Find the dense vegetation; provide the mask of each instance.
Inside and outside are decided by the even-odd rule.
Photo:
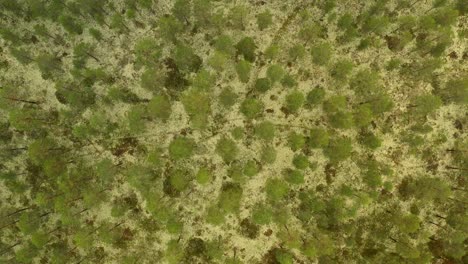
[[[164,263],[277,264],[310,263],[467,264],[468,219],[467,212],[468,138],[468,2],[464,0],[396,0],[350,1],[340,0],[294,1],[165,0],[0,0],[0,263]]]

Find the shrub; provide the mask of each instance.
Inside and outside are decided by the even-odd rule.
[[[319,24],[315,23],[309,23],[301,28],[299,32],[299,38],[306,42],[307,43],[309,43],[313,41],[318,38],[323,36],[323,29]]]
[[[197,72],[200,68],[202,63],[202,59],[198,56],[195,53],[195,52],[192,47],[183,44],[180,44],[176,45],[174,53],[172,57],[179,70],[183,71],[184,72]]]
[[[288,187],[287,183],[280,179],[272,178],[271,178],[266,181],[265,189],[267,197],[267,198],[273,202],[278,202],[284,198],[285,198],[289,191],[289,187]]]
[[[236,127],[231,130],[231,135],[232,135],[234,139],[239,140],[243,139],[244,137],[245,132],[243,127]]]
[[[265,51],[265,56],[268,60],[272,60],[277,58],[279,54],[280,48],[278,45],[274,44],[270,45]]]
[[[226,53],[218,51],[215,51],[213,55],[208,59],[208,65],[209,65],[214,69],[218,71],[222,71],[225,69],[227,62],[228,64],[229,59],[228,55]]]
[[[252,98],[246,98],[242,103],[240,107],[240,110],[243,115],[248,119],[253,119],[259,117],[262,113],[264,108],[264,104],[260,101],[258,99]]]
[[[309,140],[308,138],[307,145],[311,148],[323,148],[327,146],[328,146],[329,140],[328,132],[325,130],[320,128],[316,128],[311,130],[309,136]]]
[[[329,115],[329,121],[332,127],[334,128],[345,129],[349,129],[353,126],[354,122],[352,113],[348,112],[340,111],[336,112],[336,113]]]
[[[294,132],[291,132],[288,136],[288,146],[292,149],[290,150],[296,151],[302,149],[306,142],[306,140],[304,136],[302,134]]]
[[[200,167],[196,175],[196,179],[198,183],[204,185],[212,181],[213,179],[213,175],[211,171],[206,167]]]
[[[458,15],[458,10],[453,9],[450,7],[444,7],[436,10],[432,16],[436,22],[438,24],[442,26],[449,26],[454,24],[457,20],[459,13]]]
[[[347,105],[347,101],[345,96],[336,95],[336,96],[331,97],[326,101],[323,104],[323,108],[326,113],[329,114],[335,113],[344,110],[346,110]]]
[[[288,51],[289,56],[292,61],[296,61],[296,60],[304,58],[305,54],[306,54],[306,50],[304,46],[300,44],[295,44],[297,45],[292,46]]]
[[[284,87],[290,88],[295,87],[298,85],[298,84],[294,77],[291,75],[289,74],[287,74],[282,78],[281,83]]]
[[[58,19],[58,21],[63,27],[67,32],[73,35],[79,35],[83,33],[83,29],[82,25],[78,22],[72,17],[67,15],[61,15]]]
[[[325,90],[321,87],[316,87],[307,94],[306,99],[306,106],[309,108],[311,108],[316,105],[320,104],[323,100],[325,96]]]
[[[269,66],[267,70],[267,76],[271,81],[273,83],[277,82],[281,80],[285,74],[285,72],[281,66],[277,64],[272,64],[274,65]]]
[[[263,146],[261,152],[261,161],[269,164],[273,164],[276,160],[277,154],[276,150],[273,146],[269,145],[265,145],[267,146]]]
[[[252,66],[251,65],[248,61],[244,60],[240,60],[236,65],[236,71],[241,82],[246,83],[248,82],[250,78],[250,74]]]
[[[370,149],[374,150],[381,146],[381,140],[376,136],[372,133],[368,132],[364,132],[360,137],[359,140],[361,144]]]
[[[314,45],[311,50],[312,59],[313,63],[317,64],[318,65],[327,65],[332,56],[333,50],[332,51],[332,46],[328,43],[319,43],[321,44]]]
[[[257,24],[260,30],[263,30],[267,28],[271,25],[273,21],[271,12],[268,10],[258,14],[257,17]]]
[[[275,253],[275,260],[280,264],[293,264],[294,262],[294,255],[291,253],[285,250],[277,250]]]
[[[254,132],[256,136],[263,140],[268,141],[272,141],[275,136],[275,126],[272,122],[268,121],[264,121],[260,123],[258,123],[255,127]]]
[[[227,183],[222,186],[221,191],[218,197],[218,205],[220,209],[227,213],[235,213],[239,211],[241,199],[242,198],[243,190],[240,185],[232,183]]]
[[[231,24],[235,29],[241,30],[245,30],[245,26],[247,18],[249,11],[245,5],[235,5],[231,10],[229,14],[230,25]]]
[[[243,174],[249,177],[255,176],[260,170],[260,168],[256,161],[254,160],[249,160],[244,166],[243,170]]]
[[[302,106],[304,104],[305,98],[302,92],[301,92],[297,90],[291,92],[286,96],[285,103],[285,108],[291,113],[296,113]]]
[[[454,79],[450,79],[445,85],[445,89],[444,89],[439,92],[442,99],[446,102],[452,102],[458,104],[468,104],[468,78],[466,77],[464,78]]]
[[[211,99],[209,93],[198,90],[192,87],[192,88],[184,92],[182,95],[181,101],[183,105],[185,110],[190,118],[190,120],[195,128],[202,129],[207,127],[209,115],[211,114]]]
[[[163,89],[165,79],[163,74],[160,72],[152,68],[150,68],[145,70],[141,76],[140,81],[140,86],[150,91],[157,92]]]
[[[207,222],[214,225],[218,225],[222,224],[225,220],[225,214],[222,210],[222,209],[217,206],[211,206],[207,209],[206,218]]]
[[[366,99],[371,97],[381,92],[380,78],[377,72],[366,69],[360,71],[350,80],[350,88],[354,90],[357,96]]]
[[[296,168],[302,170],[303,170],[309,167],[310,163],[307,156],[306,156],[302,154],[296,154],[293,159],[293,163]]]
[[[351,156],[352,148],[352,143],[350,139],[345,137],[341,137],[339,138],[335,138],[331,140],[329,144],[324,150],[324,154],[329,158],[332,163],[337,163],[345,160]]]
[[[377,115],[378,115],[391,110],[393,108],[394,104],[392,98],[391,98],[387,95],[380,95],[378,96],[370,102],[371,109],[374,114]]]
[[[244,59],[249,62],[254,62],[255,60],[255,54],[256,46],[254,40],[250,37],[246,37],[242,39],[236,44],[237,53],[243,55]]]
[[[210,74],[207,70],[200,70],[195,76],[192,81],[192,86],[198,90],[209,92],[211,89],[215,84],[216,82],[216,78],[215,76]]]
[[[263,93],[264,92],[268,91],[271,87],[271,83],[269,79],[267,78],[258,78],[256,81],[255,85],[255,89],[258,91]]]
[[[230,36],[226,35],[220,35],[215,41],[214,46],[216,50],[229,55],[229,56],[233,56],[235,54],[236,50],[236,49]]]
[[[148,104],[147,108],[149,116],[153,118],[160,119],[163,121],[167,121],[169,118],[171,114],[171,104],[169,100],[166,96],[162,95],[156,95],[158,96],[154,96]]]
[[[183,223],[178,220],[175,216],[171,216],[166,223],[166,227],[167,231],[171,234],[180,234],[182,231],[183,227]]]
[[[188,187],[193,176],[192,175],[188,170],[182,169],[175,169],[170,172],[168,176],[168,181],[172,189],[173,188],[174,189],[176,194],[181,192],[185,190]]]
[[[244,168],[244,164],[243,164],[239,161],[233,161],[229,166],[227,170],[227,176],[233,180],[234,182],[241,183],[245,182]]]
[[[354,27],[354,23],[355,19],[353,18],[352,14],[348,13],[345,13],[338,19],[337,24],[338,28],[339,28],[342,30],[346,30],[350,29]]]
[[[238,149],[236,143],[232,140],[226,137],[223,137],[219,139],[216,147],[216,151],[221,157],[225,163],[230,163],[236,159],[238,153]]]
[[[155,66],[158,60],[161,56],[161,48],[154,38],[144,38],[139,40],[138,41],[135,45],[134,51],[135,55],[135,60],[136,64],[147,66]]]
[[[225,108],[229,108],[231,107],[237,102],[238,96],[235,92],[233,92],[231,88],[224,88],[221,92],[219,96],[219,101],[223,107],[224,106]]]
[[[271,222],[273,215],[273,211],[268,205],[261,203],[263,204],[257,204],[252,211],[252,219],[255,224],[264,225],[268,224]]]
[[[169,145],[169,153],[170,157],[176,160],[185,159],[190,158],[193,154],[196,144],[194,140],[186,137],[177,137],[173,139]]]
[[[390,24],[389,17],[385,16],[369,16],[364,23],[362,27],[362,30],[366,33],[371,33],[380,34],[384,33],[386,29]]]
[[[417,116],[425,116],[437,110],[442,104],[442,100],[437,96],[431,94],[427,94],[425,95],[421,95],[416,97],[412,100],[412,104],[413,108],[412,108],[411,112]]]
[[[300,184],[304,183],[304,176],[303,172],[299,170],[287,169],[284,172],[285,180],[290,183],[293,184]]]
[[[350,73],[351,73],[354,66],[352,62],[351,61],[346,59],[342,59],[342,60],[337,61],[330,70],[330,75],[334,78],[339,81],[345,81]]]
[[[374,117],[374,115],[369,104],[360,104],[354,112],[354,122],[357,127],[365,127],[369,125],[372,121]]]

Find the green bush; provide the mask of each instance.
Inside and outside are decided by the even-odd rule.
[[[331,68],[330,71],[330,75],[335,79],[339,81],[345,81],[351,72],[352,72],[354,65],[351,61],[345,59],[337,61]]]
[[[300,44],[297,44],[293,46],[288,50],[289,58],[293,61],[303,59],[306,53],[306,50],[304,46]]]
[[[347,106],[347,100],[345,96],[336,95],[336,96],[331,97],[323,103],[323,107],[324,111],[328,114],[332,114],[343,110],[346,110]]]
[[[267,78],[258,78],[255,83],[255,89],[260,92],[262,92],[262,93],[267,91],[270,90],[271,86],[271,83],[269,79]]]
[[[300,170],[286,169],[284,172],[284,176],[286,181],[292,184],[300,184],[304,183],[304,175],[302,171]]]
[[[261,152],[261,161],[266,163],[268,164],[272,164],[276,161],[277,153],[276,149],[273,146],[269,145],[265,145],[267,146],[263,146]]]
[[[257,17],[257,24],[260,30],[263,30],[269,27],[273,22],[273,16],[269,10],[267,10],[263,12],[258,14]]]
[[[340,111],[333,114],[329,115],[329,121],[330,125],[334,128],[343,129],[349,129],[353,127],[354,123],[353,114],[349,112]]]
[[[293,162],[294,166],[298,169],[303,170],[309,167],[310,163],[308,157],[302,154],[296,154],[293,159]]]
[[[305,101],[305,98],[302,92],[301,92],[297,90],[291,92],[286,96],[285,101],[285,108],[291,113],[296,113],[303,105]]]
[[[309,137],[307,141],[307,145],[311,148],[324,148],[328,146],[329,142],[329,136],[327,131],[323,129],[318,128],[316,129],[312,129],[310,132]]]
[[[368,104],[360,104],[354,112],[354,122],[357,127],[365,127],[369,125],[372,121],[374,119],[374,115],[372,111],[371,106]]]
[[[321,87],[316,87],[307,94],[306,99],[306,106],[309,108],[311,108],[319,104],[324,100],[325,96],[325,90]]]
[[[235,160],[237,156],[239,151],[237,146],[235,142],[227,137],[223,137],[218,140],[218,142],[216,146],[216,151],[221,157],[225,163],[230,163]]]
[[[151,117],[156,119],[160,119],[165,122],[169,119],[172,112],[171,108],[171,104],[169,100],[166,96],[160,95],[156,95],[158,96],[154,96],[148,104],[147,109],[148,113]]]
[[[289,187],[288,187],[287,183],[280,179],[272,178],[271,178],[267,180],[265,187],[266,194],[268,199],[269,199],[273,202],[278,202],[283,199],[285,198],[289,191]]]
[[[191,157],[193,155],[196,145],[195,141],[192,139],[185,137],[177,137],[173,139],[169,145],[169,153],[170,157],[176,160],[186,159]]]
[[[176,169],[172,171],[171,171],[168,176],[168,181],[171,187],[172,188],[178,193],[183,191],[188,188],[189,185],[192,179],[192,175],[185,169]]]
[[[237,53],[243,56],[246,61],[250,62],[254,62],[255,61],[256,53],[255,55],[256,49],[256,45],[252,37],[246,37],[242,39],[236,44]]]
[[[231,135],[232,135],[234,139],[238,140],[242,140],[244,137],[245,132],[243,127],[236,127],[231,130]]]
[[[291,150],[295,151],[299,150],[303,148],[306,142],[306,138],[301,134],[295,132],[291,132],[288,136],[288,145],[291,149]]]
[[[269,66],[267,70],[267,77],[272,81],[270,82],[275,83],[281,80],[285,74],[285,72],[283,68],[279,65],[278,64],[274,64],[270,66]]]
[[[236,71],[241,82],[245,83],[249,82],[251,69],[252,68],[251,64],[248,61],[244,60],[240,60],[236,65]]]
[[[337,163],[345,160],[351,156],[352,149],[352,143],[350,139],[345,137],[341,137],[339,138],[335,138],[331,139],[329,144],[324,150],[324,154],[329,158],[332,163]]]
[[[254,207],[254,208],[252,212],[252,219],[255,224],[264,225],[268,224],[272,221],[273,215],[273,211],[268,205],[264,204],[259,204]]]
[[[198,183],[204,185],[212,181],[213,179],[213,175],[211,171],[206,167],[200,167],[196,175],[196,179]]]
[[[249,160],[244,166],[243,170],[243,174],[249,177],[255,176],[260,170],[260,168],[256,161],[254,160]]]
[[[271,141],[274,139],[275,135],[275,130],[276,132],[275,126],[272,122],[268,121],[263,121],[263,122],[256,124],[254,130],[255,135],[259,138],[266,141]]]
[[[230,36],[226,35],[220,35],[215,41],[214,46],[217,51],[227,54],[230,56],[232,56],[235,54],[236,50],[236,49],[234,46],[234,44]]]
[[[240,110],[243,115],[248,119],[253,119],[259,117],[262,113],[264,108],[264,104],[260,101],[258,99],[252,98],[246,98],[242,103],[240,107]]]
[[[333,51],[332,46],[328,43],[321,43],[313,46],[311,50],[312,59],[313,63],[314,63],[318,65],[327,65],[331,58],[333,54]]]
[[[281,83],[284,87],[291,88],[298,86],[298,84],[294,77],[292,75],[288,74],[287,74],[282,78]]]
[[[222,186],[221,191],[218,197],[218,205],[221,210],[227,213],[235,213],[239,211],[241,199],[243,194],[243,189],[239,186],[241,185],[231,183],[227,183]]]
[[[364,133],[360,136],[359,140],[361,144],[370,149],[374,150],[380,147],[381,145],[381,140],[376,136],[373,133],[367,132],[365,133]]]
[[[368,99],[377,94],[381,92],[382,88],[380,84],[380,78],[377,72],[366,69],[360,71],[350,80],[350,88],[354,90],[357,96],[362,97],[360,98]]]
[[[207,128],[209,115],[211,114],[211,101],[210,94],[206,92],[193,88],[183,92],[181,100],[185,110],[190,118],[190,120],[195,128],[202,129]]]
[[[237,101],[238,97],[237,93],[233,92],[232,89],[233,88],[224,88],[221,92],[219,96],[219,100],[220,104],[226,108],[229,108],[233,106]]]

